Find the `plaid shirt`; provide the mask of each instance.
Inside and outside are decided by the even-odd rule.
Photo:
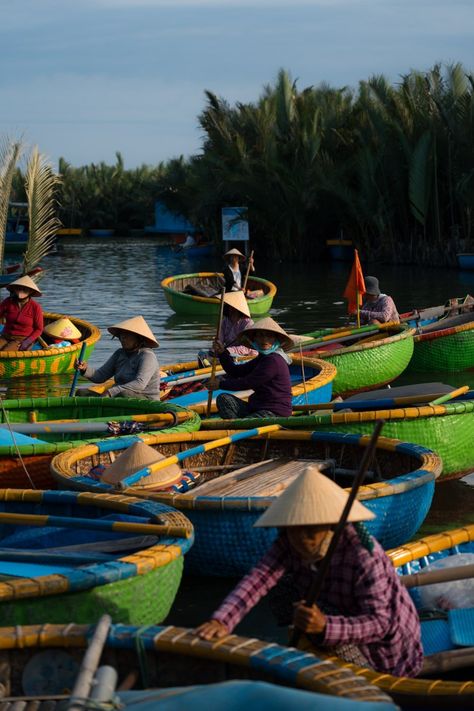
[[[361,323],[368,323],[372,320],[377,320],[382,323],[393,322],[399,322],[399,315],[392,297],[381,293],[377,300],[374,302],[365,301],[362,306],[360,313]]]
[[[375,670],[394,674],[398,676],[415,676],[420,671],[423,659],[419,622],[417,612],[407,590],[402,586],[390,561],[379,544],[375,540],[372,554],[363,546],[353,526],[347,525],[332,559],[318,604],[326,604],[340,613],[327,615],[321,645],[332,647],[341,644],[356,644]],[[221,621],[231,632],[245,615],[279,580],[286,573],[291,572],[302,599],[306,596],[312,580],[312,570],[292,551],[286,537],[281,534],[267,553],[227,597],[212,617]]]

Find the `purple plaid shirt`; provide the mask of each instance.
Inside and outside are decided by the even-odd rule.
[[[368,323],[372,320],[377,320],[382,323],[393,322],[399,322],[399,315],[392,297],[381,293],[377,300],[374,302],[365,301],[362,306],[360,313],[361,323]]]
[[[390,561],[379,544],[375,540],[372,554],[361,543],[353,525],[347,525],[331,561],[328,573],[318,603],[322,605],[326,604],[340,613],[327,615],[321,645],[330,647],[342,644],[356,644],[375,670],[394,674],[398,676],[416,676],[421,669],[423,657],[419,619],[414,605],[407,590],[402,586]],[[245,615],[279,580],[286,573],[292,573],[296,587],[304,600],[310,586],[313,574],[310,568],[292,551],[285,535],[280,535],[267,553],[227,597],[212,617],[225,625],[230,633]]]

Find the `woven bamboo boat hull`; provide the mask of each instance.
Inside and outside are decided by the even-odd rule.
[[[460,478],[474,470],[474,450],[472,446],[472,434],[474,430],[474,402],[467,401],[435,406],[423,406],[322,415],[266,419],[265,424],[278,424],[283,427],[305,430],[314,428],[319,432],[337,432],[341,434],[370,434],[377,419],[385,419],[383,432],[385,436],[420,445],[435,452],[441,457],[443,464],[442,472],[437,481]],[[249,418],[244,420],[207,420],[202,423],[207,428],[220,428],[223,424],[235,428],[248,428],[258,426],[258,420]]]
[[[365,678],[388,694],[404,709],[474,709],[474,681],[472,669],[462,670],[453,673],[458,677],[463,677],[464,681],[456,681],[445,679],[425,678],[408,679],[380,673],[338,660],[334,657],[328,657],[329,660]],[[388,555],[401,576],[416,573],[434,561],[456,553],[474,553],[474,525],[468,525],[462,528],[431,535],[389,551]],[[442,646],[446,649],[441,620],[422,622],[422,639],[425,654],[436,654]],[[419,602],[418,590],[414,587],[410,592],[415,602]],[[307,639],[302,644],[302,649],[314,649]],[[433,621],[436,626],[437,632],[433,632]],[[430,625],[430,629],[423,630],[426,624]]]
[[[197,272],[199,273],[183,274],[168,277],[161,282],[168,303],[171,309],[179,314],[188,314],[208,316],[217,316],[219,312],[219,298],[195,296],[183,292],[186,286],[201,287],[209,287],[218,292],[222,288],[220,279],[222,274],[211,272]],[[267,280],[255,277],[248,277],[248,288],[252,290],[263,290],[264,296],[247,300],[251,316],[256,317],[266,314],[270,310],[277,290],[275,285]]]
[[[146,629],[114,624],[110,630],[100,662],[116,667],[121,681],[133,670],[142,669],[138,683],[141,688],[157,688],[220,682],[232,679],[246,679],[270,681],[280,685],[354,700],[349,709],[369,708],[378,711],[391,709],[390,697],[338,666],[323,662],[320,657],[276,644],[232,635],[216,643],[209,643],[197,638],[193,630],[171,626],[165,627],[151,626]],[[25,696],[25,686],[31,685],[37,698],[44,697],[44,687],[53,696],[63,693],[64,687],[58,686],[49,677],[29,680],[24,671],[28,664],[33,665],[38,654],[45,651],[62,651],[65,669],[71,670],[70,677],[74,680],[74,669],[80,665],[93,630],[91,626],[75,624],[61,625],[44,624],[33,626],[0,628],[1,682],[14,697]],[[339,708],[337,699],[333,698],[331,708]]]
[[[414,342],[415,346],[412,360],[409,366],[410,370],[418,372],[451,371],[469,370],[474,368],[474,322],[462,326],[449,328],[429,333],[423,333],[415,336]]]
[[[172,419],[170,425],[165,422],[156,424],[156,429],[163,427],[163,432],[178,434],[196,431],[200,426],[200,419],[197,414],[172,404],[127,398],[113,398],[81,397],[75,398],[56,397],[52,398],[33,398],[3,401],[3,407],[0,412],[0,423],[9,422],[14,431],[16,423],[42,422],[47,420],[66,421],[70,419],[79,419],[85,422],[93,420],[106,422],[124,417],[131,418],[135,415],[149,416],[170,413],[176,416],[177,422]],[[139,439],[146,441],[147,434],[123,435],[118,437],[94,436],[87,432],[83,434],[65,435],[42,433],[37,436],[43,440],[33,444],[18,444],[0,445],[0,488],[56,488],[56,483],[51,474],[50,469],[51,460],[56,453],[91,443],[106,449],[112,439],[120,439],[126,447]]]
[[[196,541],[186,560],[187,570],[204,575],[242,575],[258,561],[270,546],[276,535],[275,529],[253,528],[255,521],[274,499],[254,496],[199,496],[199,486],[187,494],[153,493],[135,486],[125,491],[171,505],[185,512],[195,526]],[[378,517],[367,523],[369,531],[387,547],[395,546],[413,536],[425,518],[432,500],[435,479],[442,467],[439,458],[422,448],[392,440],[380,438],[374,468],[383,475],[386,481],[365,486],[359,491],[359,497]],[[183,436],[160,435],[146,442],[168,457],[198,444],[202,445],[201,452],[186,460],[186,470],[197,471],[203,467],[224,467],[224,471],[271,458],[283,458],[311,460],[333,458],[339,466],[353,469],[358,466],[362,448],[367,445],[369,437],[308,432],[272,432],[214,449],[206,449],[216,438],[226,436],[226,432],[198,432]],[[82,490],[99,490],[103,485],[87,476],[94,463],[110,464],[108,452],[99,452],[95,445],[57,455],[52,462],[51,471],[60,487]],[[208,479],[217,476],[215,471],[204,476]],[[339,482],[350,486],[351,478]]]
[[[4,490],[0,491],[0,511],[10,513],[54,515],[107,520],[114,513],[114,519],[120,519],[179,526],[186,530],[186,537],[180,538],[165,536],[158,538],[156,544],[134,553],[122,555],[110,563],[101,562],[32,577],[16,577],[0,583],[0,608],[3,621],[9,624],[39,623],[45,619],[64,624],[73,619],[86,623],[97,621],[101,614],[108,612],[115,620],[132,624],[149,624],[155,619],[163,620],[168,613],[179,586],[182,572],[184,555],[192,545],[193,537],[191,524],[183,514],[158,503],[110,495],[80,494],[69,492],[18,490]],[[69,529],[53,522],[42,527],[3,525],[0,532],[2,547],[9,546],[13,551],[26,546],[41,551],[47,548],[120,537],[117,533],[99,533],[82,529]]]
[[[74,371],[74,364],[79,355],[83,341],[87,342],[84,360],[89,360],[95,344],[100,338],[100,330],[95,326],[81,319],[71,316],[67,318],[81,331],[82,337],[80,342],[66,347],[27,351],[0,351],[0,378],[11,378],[44,375],[54,375]],[[45,324],[63,317],[63,314],[44,313],[44,320]]]
[[[308,355],[314,355],[331,363],[337,368],[337,374],[333,384],[333,394],[347,396],[357,392],[376,389],[394,380],[406,369],[413,355],[415,330],[409,327],[401,325],[387,329],[386,337],[380,339],[327,351],[302,351]]]

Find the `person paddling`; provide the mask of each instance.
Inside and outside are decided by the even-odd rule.
[[[368,276],[364,279],[366,291],[360,313],[361,324],[377,324],[391,322],[399,323],[400,320],[398,312],[392,297],[381,293],[379,286],[379,281],[376,277]]]
[[[0,318],[4,319],[4,329],[0,336],[0,350],[9,351],[30,350],[33,345],[43,331],[43,313],[40,305],[31,297],[43,295],[36,284],[30,277],[25,275],[6,286],[11,295],[0,303]]]
[[[254,356],[258,355],[257,351],[243,344],[237,345],[235,341],[244,329],[253,325],[253,321],[250,317],[249,307],[242,291],[228,292],[224,294],[224,303],[223,317],[220,330],[219,340],[228,351],[232,357],[245,356]],[[203,367],[208,366],[214,354],[212,350],[201,350],[198,354],[198,360]]]
[[[223,270],[223,274],[225,282],[225,290],[226,292],[242,290],[244,285],[244,276],[241,270],[241,265],[246,262],[246,257],[237,249],[233,248],[224,254],[226,265]],[[248,261],[250,271],[254,272],[255,270],[253,257],[251,256]]]
[[[218,379],[210,380],[205,386],[211,390],[221,389],[233,391],[254,390],[247,402],[230,393],[222,393],[217,396],[216,402],[219,414],[223,418],[227,419],[247,417],[286,417],[291,415],[292,409],[291,380],[288,366],[291,360],[284,352],[294,345],[293,339],[269,316],[243,329],[234,343],[246,345],[257,351],[258,357],[245,363],[235,364],[231,355],[221,340],[215,340],[213,346],[226,375]]]
[[[143,398],[151,400],[160,400],[160,372],[157,358],[152,349],[158,348],[159,344],[145,320],[142,316],[136,316],[108,328],[109,332],[120,340],[121,346],[100,368],[94,369],[85,362],[76,360],[75,367],[83,376],[94,383],[102,383],[113,377],[116,382],[99,396],[104,397],[118,397]],[[87,388],[78,388],[77,395],[96,396],[95,392]]]
[[[361,522],[373,518],[374,514],[357,500],[352,505],[347,524],[335,550],[317,604],[308,607],[303,601],[311,585],[315,570],[328,549],[333,529],[339,520],[348,497],[346,492],[320,472],[316,465],[300,463],[301,473],[254,524],[260,527],[276,527],[279,534],[268,552],[227,597],[209,621],[199,626],[195,632],[206,641],[220,639],[231,633],[244,616],[272,589],[280,594],[280,624],[294,623],[313,643],[346,660],[399,676],[415,677],[421,670],[423,659],[420,625],[416,610],[408,592],[402,585],[389,559],[377,541],[370,536]]]

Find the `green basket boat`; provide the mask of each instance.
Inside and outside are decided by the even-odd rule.
[[[72,316],[67,316],[71,321],[81,332],[81,339],[78,343],[65,347],[52,347],[39,350],[19,351],[0,351],[0,378],[11,378],[44,375],[54,375],[74,371],[74,364],[79,355],[83,341],[86,345],[84,359],[89,360],[96,342],[101,338],[100,330],[91,323]],[[64,317],[64,314],[44,313],[44,323],[46,324]]]
[[[0,428],[0,488],[54,488],[55,484],[50,472],[50,461],[56,453],[93,442],[101,449],[107,450],[112,440],[119,440],[127,446],[140,439],[146,442],[150,434],[142,433],[114,436],[106,431],[108,422],[141,423],[155,432],[159,430],[168,433],[182,434],[199,430],[200,418],[196,412],[168,403],[127,398],[67,397],[53,397],[12,400],[4,400],[0,412],[0,421],[4,426]],[[25,427],[30,434],[37,436],[38,440],[21,433],[15,434],[13,443],[10,429],[17,432]]]
[[[346,330],[342,329],[324,329],[306,334],[306,337],[314,339],[320,338],[323,342],[314,345],[302,343],[303,354],[316,356],[333,364],[337,369],[337,374],[333,384],[333,395],[349,395],[357,392],[379,388],[397,378],[407,367],[413,355],[415,329],[405,325],[392,325],[388,326]],[[331,339],[331,349],[324,343]],[[339,337],[347,345],[338,342]]]
[[[222,291],[223,277],[222,273],[208,272],[198,272],[200,273],[183,274],[167,277],[161,283],[168,303],[172,310],[179,314],[187,314],[207,316],[217,316],[219,312],[219,299],[205,294],[214,294]],[[251,316],[256,317],[266,314],[271,308],[277,289],[273,283],[265,279],[249,276],[247,284],[249,290],[263,290],[263,295],[253,299],[248,299],[248,304]],[[183,291],[187,288],[197,293],[191,294]],[[198,295],[198,291],[203,295]]]
[[[414,351],[412,359],[409,365],[409,370],[420,372],[447,371],[460,371],[474,368],[474,313],[472,312],[448,318],[442,318],[432,324],[420,328],[414,339]]]
[[[46,618],[49,622],[66,623],[74,619],[80,622],[94,622],[104,613],[110,614],[114,620],[129,624],[150,624],[165,618],[169,611],[181,581],[184,554],[190,549],[193,541],[192,527],[185,515],[159,503],[109,495],[54,491],[10,490],[2,489],[0,494],[0,568],[2,575],[0,583],[0,609],[3,622],[9,624],[42,623]]]

